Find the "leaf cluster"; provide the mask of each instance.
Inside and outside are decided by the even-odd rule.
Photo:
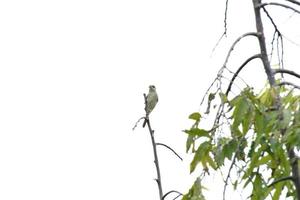
[[[273,199],[279,199],[282,195],[295,197],[295,189],[293,183],[288,179],[284,179],[291,176],[291,162],[299,162],[289,160],[287,149],[294,148],[300,150],[300,96],[282,87],[281,88],[267,87],[259,94],[255,94],[251,88],[247,87],[232,99],[228,100],[226,95],[220,92],[219,94],[221,111],[216,117],[221,119],[215,120],[215,122],[210,130],[203,129],[201,124],[206,122],[200,113],[193,113],[189,117],[193,122],[192,128],[183,131],[187,134],[186,151],[193,153],[193,159],[190,164],[190,173],[194,172],[197,166],[201,166],[203,171],[208,175],[210,170],[222,170],[227,162],[231,162],[230,168],[227,176],[225,180],[225,190],[230,178],[234,190],[239,186],[246,187],[251,186],[251,194],[249,198],[256,200],[265,199],[268,195]],[[281,95],[281,108],[276,107],[278,99],[277,93]],[[230,176],[231,169],[237,171],[237,176]],[[208,98],[208,106],[209,105],[217,98]],[[226,120],[226,124],[220,123],[221,120]],[[197,187],[198,182],[192,187]],[[206,111],[207,115],[211,113]],[[226,130],[223,126],[227,126]],[[277,181],[282,179],[285,181]]]

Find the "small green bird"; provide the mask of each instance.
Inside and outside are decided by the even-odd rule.
[[[154,85],[150,85],[149,87],[149,91],[146,97],[145,107],[146,115],[143,125],[144,128],[148,119],[149,115],[155,107],[158,101],[158,97],[155,86]]]

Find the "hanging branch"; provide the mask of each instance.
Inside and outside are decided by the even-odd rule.
[[[238,69],[234,74],[230,82],[225,94],[226,94],[227,97],[231,89],[233,83],[235,79],[238,75],[241,70],[251,61],[257,58],[261,58],[261,54],[257,54],[247,59]]]
[[[168,192],[163,196],[162,200],[164,200],[169,194],[173,193],[177,193],[179,195],[173,199],[179,198],[178,197],[183,195],[183,194],[175,190],[172,190]]]
[[[179,155],[180,154],[176,153],[176,151],[172,149],[172,148],[165,144],[161,143],[156,143],[156,145],[164,146],[165,147],[170,150],[182,161],[184,160],[179,156]]]

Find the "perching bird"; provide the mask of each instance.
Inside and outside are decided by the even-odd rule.
[[[149,91],[146,97],[145,107],[146,115],[143,125],[144,128],[146,124],[146,123],[148,119],[149,115],[152,111],[156,105],[158,101],[158,96],[156,92],[156,89],[154,85],[150,85],[149,87]]]

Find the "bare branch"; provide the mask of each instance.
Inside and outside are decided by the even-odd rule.
[[[252,36],[259,37],[259,33],[255,32],[248,32],[250,33],[246,33],[241,36],[235,40],[230,49],[227,55],[224,63],[220,71],[219,70],[219,75],[221,71],[222,73],[224,68],[225,68],[230,56],[236,45],[240,40],[248,36]]]
[[[184,160],[177,154],[175,150],[172,149],[172,148],[165,144],[161,143],[156,143],[156,145],[164,146],[165,147],[172,151],[182,162]]]
[[[135,129],[141,120],[144,120],[142,119],[146,120],[146,118],[144,117],[142,117],[137,120],[139,121],[137,121],[132,129],[132,130],[136,130]]]
[[[297,5],[300,6],[300,2],[299,2],[295,0],[285,0],[289,2]]]
[[[262,7],[263,10],[271,22],[275,30],[276,31],[280,33],[279,29],[278,28],[273,19],[269,13],[266,9],[265,7]]]
[[[229,169],[228,172],[225,182],[224,188],[223,191],[223,200],[225,200],[226,186],[227,188],[229,178],[230,176],[231,171],[235,163],[237,156],[237,152],[235,152],[234,156]]]
[[[182,194],[178,194],[175,198],[172,199],[175,200],[181,196],[182,196]]]
[[[291,176],[287,176],[289,177],[284,177],[276,180],[266,187],[270,187],[273,186],[278,183],[281,182],[288,180],[293,181],[293,177]]]
[[[278,84],[278,86],[281,86],[288,85],[298,89],[300,89],[300,86],[299,86],[295,84],[290,82],[285,81]]]
[[[163,194],[162,200],[164,200],[169,194],[174,193],[176,193],[180,196],[178,196],[174,199],[178,198],[178,197],[183,195],[183,194],[175,190],[172,190],[168,192],[164,195]]]
[[[290,6],[284,4],[273,2],[269,2],[271,3],[264,3],[258,4],[258,7],[261,8],[266,6],[273,5],[283,7],[287,9],[293,10],[295,12],[299,14],[300,14],[300,11]]]
[[[298,78],[300,78],[300,75],[293,71],[285,69],[276,69],[272,72],[275,74],[279,73],[284,74],[288,74],[294,76]]]
[[[224,33],[223,33],[226,37],[227,33],[227,20],[228,6],[229,0],[226,0],[226,3],[224,17]]]
[[[261,58],[261,54],[257,54],[247,59],[238,69],[234,74],[227,89],[225,94],[226,94],[227,97],[228,95],[228,94],[230,91],[233,83],[235,79],[238,75],[241,70],[251,61],[257,58]]]
[[[220,80],[221,77],[223,72],[226,67],[227,61],[228,63],[229,58],[237,43],[242,39],[249,36],[254,36],[258,38],[259,37],[259,33],[255,32],[249,32],[242,35],[236,39],[229,50],[225,60],[222,67],[221,68],[218,73],[217,76],[206,91],[201,101],[200,106],[203,104],[205,98],[210,90],[214,85],[216,82],[216,81]]]
[[[285,68],[283,66],[283,53],[284,55],[283,46],[283,36],[273,19],[265,7],[262,7],[263,10],[272,24],[275,30],[272,40],[271,44],[272,48],[271,51],[271,55],[270,59],[271,61],[274,47],[274,43],[276,35],[277,35],[277,55],[279,64],[281,68]],[[281,53],[280,50],[279,45],[279,41],[280,39],[281,49]]]
[[[154,131],[151,126],[149,117],[145,117],[146,123],[147,124],[151,139],[153,150],[154,158],[154,162],[156,169],[157,174],[157,178],[155,179],[157,183],[158,187],[160,200],[162,200],[163,195],[162,184],[160,171],[159,162],[157,154],[156,144],[154,136]],[[147,99],[146,94],[143,94],[145,102],[146,105]]]
[[[221,36],[218,40],[216,44],[213,49],[211,54],[213,54],[219,44],[225,35],[226,38],[227,34],[227,20],[228,4],[229,0],[226,0],[225,10],[224,17],[224,31]]]

